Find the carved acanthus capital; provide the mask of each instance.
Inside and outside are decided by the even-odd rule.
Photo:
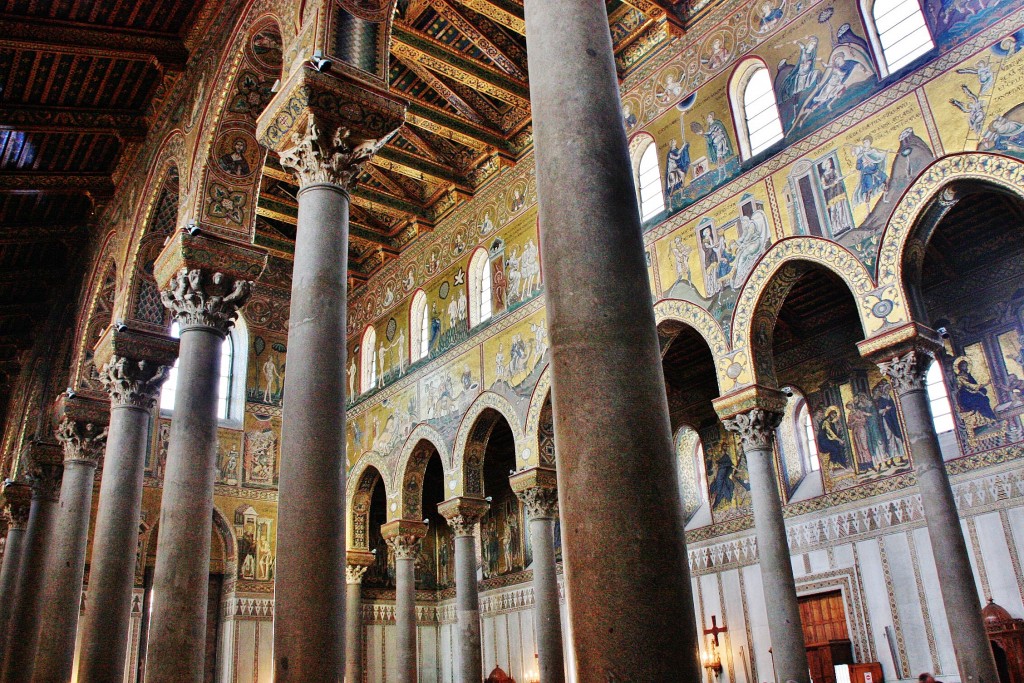
[[[184,328],[199,326],[212,328],[225,335],[231,330],[239,310],[250,298],[254,282],[250,280],[235,278],[218,271],[212,273],[196,268],[182,267],[171,279],[167,289],[161,291],[161,299],[165,307],[171,310],[180,326]]]
[[[541,466],[536,466],[518,472],[512,475],[509,480],[512,489],[523,504],[530,519],[553,519],[558,517],[557,472],[552,468]]]
[[[517,491],[516,494],[523,504],[529,519],[556,519],[558,515],[558,500],[557,489],[540,486],[536,486]]]
[[[59,424],[56,430],[56,437],[63,447],[64,455],[64,464],[78,462],[96,466],[105,449],[107,434],[107,427],[101,424],[76,420],[64,417]]]
[[[362,565],[346,564],[346,583],[351,584],[360,584],[369,567]]]
[[[3,513],[8,525],[8,530],[15,529],[26,529],[30,508],[31,498],[31,489],[29,485],[23,482],[19,482],[8,479],[4,482],[3,491],[4,504]]]
[[[58,501],[59,497],[63,474],[63,465],[47,462],[33,462],[26,469],[26,478],[32,490],[32,500]]]
[[[296,131],[292,133],[289,146],[280,153],[280,162],[283,168],[293,171],[299,182],[300,188],[319,183],[329,183],[349,190],[354,186],[365,165],[378,150],[373,141],[358,141],[351,139],[351,130],[340,126],[323,131],[312,119],[304,132]]]
[[[759,408],[755,408],[743,413],[739,413],[728,419],[723,420],[724,426],[730,431],[737,433],[740,437],[744,450],[766,450],[772,447],[775,431],[781,423],[783,415],[781,412]]]
[[[927,371],[933,359],[932,355],[927,351],[922,349],[913,349],[902,355],[896,356],[887,361],[883,361],[878,364],[882,375],[888,379],[896,395],[901,396],[912,392],[925,390]]]
[[[443,502],[438,505],[438,511],[445,519],[456,537],[475,535],[477,524],[482,517],[490,508],[489,502],[483,499],[472,497],[458,497]]]
[[[427,526],[424,522],[409,520],[396,520],[381,526],[381,532],[390,549],[394,552],[395,559],[409,559],[414,560],[418,558],[422,540],[426,536]]]
[[[148,410],[154,407],[162,386],[168,375],[170,367],[144,360],[138,361],[122,356],[114,355],[100,370],[100,380],[111,396],[112,406],[131,406]]]

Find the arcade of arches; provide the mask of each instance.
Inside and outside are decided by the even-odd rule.
[[[38,3],[7,0],[0,16],[0,464],[4,537],[0,565],[0,683],[460,682],[831,683],[894,681],[1024,682],[1024,4],[1022,0],[70,0]]]

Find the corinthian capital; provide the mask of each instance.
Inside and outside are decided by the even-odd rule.
[[[290,145],[280,153],[281,166],[295,173],[301,187],[319,183],[327,183],[339,186],[348,190],[355,184],[365,165],[377,150],[373,142],[351,140],[351,130],[339,126],[330,131],[323,131],[312,119],[304,132],[294,131],[291,136]]]
[[[162,385],[168,375],[169,367],[144,360],[136,361],[123,356],[113,355],[100,371],[101,382],[110,394],[112,406],[130,406],[148,410],[154,406]]]
[[[422,540],[425,536],[427,531],[427,525],[422,522],[410,520],[396,520],[386,524],[381,527],[382,536],[394,553],[396,559],[416,559],[419,555]]]
[[[510,477],[510,486],[523,504],[530,519],[555,519],[558,515],[557,476],[555,470],[550,468],[539,466],[518,472]]]
[[[896,356],[887,361],[879,362],[880,373],[889,380],[898,397],[914,391],[923,391],[925,387],[927,370],[933,358],[926,350],[914,349],[902,355]]]
[[[3,486],[3,494],[4,500],[3,513],[8,525],[8,529],[25,529],[30,511],[31,489],[26,483],[6,480]]]
[[[171,279],[167,288],[161,292],[161,299],[165,307],[171,310],[182,329],[197,326],[212,328],[226,335],[233,326],[238,310],[250,299],[253,281],[233,277],[220,272],[209,273],[199,268],[182,267]]]
[[[361,584],[363,578],[369,567],[361,565],[346,564],[346,584]]]
[[[463,536],[471,536],[475,534],[476,526],[481,518],[489,510],[490,505],[486,500],[468,497],[460,497],[445,501],[438,505],[438,511],[446,520],[456,537]]]
[[[737,414],[731,418],[722,420],[727,430],[737,433],[740,436],[744,450],[762,450],[771,448],[776,428],[781,424],[783,413],[760,408],[755,408],[746,412]]]
[[[80,462],[96,466],[103,453],[106,444],[107,432],[106,426],[91,422],[79,421],[64,417],[57,428],[56,436],[63,448],[65,465],[72,462]]]
[[[62,465],[49,462],[31,462],[26,470],[26,479],[32,490],[32,500],[37,500],[57,501],[59,497],[63,473]]]

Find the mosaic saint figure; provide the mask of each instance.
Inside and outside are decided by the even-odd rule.
[[[670,148],[666,156],[666,194],[670,195],[677,190],[684,187],[686,175],[690,166],[690,144],[684,140],[683,148],[679,147],[676,139],[671,139]]]
[[[824,416],[818,428],[817,435],[818,444],[823,454],[827,456],[833,469],[844,469],[850,466],[845,439],[841,436],[842,432],[839,410],[837,406],[829,406],[825,411]]]
[[[709,161],[713,164],[720,165],[735,155],[725,126],[722,121],[715,117],[715,111],[707,114],[707,127],[704,131]]]
[[[239,137],[234,140],[232,150],[219,158],[218,164],[222,170],[231,175],[239,177],[249,175],[250,169],[248,162],[244,155],[247,149],[247,144],[245,140]]]
[[[770,230],[766,214],[760,210],[755,210],[750,217],[741,216],[739,220],[739,227],[740,233],[736,242],[735,257],[735,263],[732,279],[732,289],[739,289],[749,274],[753,269],[759,257],[767,248],[770,242]]]
[[[799,53],[797,57],[796,66],[790,71],[783,84],[782,99],[803,101],[806,93],[810,93],[817,84],[821,74],[816,66],[817,62],[818,38],[814,36],[809,36],[803,41],[798,40],[791,43],[799,46]]]
[[[676,280],[682,282],[684,281],[689,282],[691,279],[691,272],[689,262],[689,257],[693,249],[684,243],[681,236],[676,236],[673,240],[670,246],[675,268],[676,276]]]
[[[982,418],[987,422],[995,422],[997,418],[992,407],[987,388],[977,381],[972,372],[970,361],[965,357],[960,357],[954,365],[957,388],[955,395],[959,409],[964,413],[973,413]]]
[[[760,15],[757,31],[760,33],[767,33],[783,18],[784,14],[782,3],[777,7],[773,7],[773,3],[767,0],[761,3],[759,11]]]
[[[868,204],[875,194],[882,193],[884,198],[884,193],[888,179],[885,170],[887,152],[874,148],[872,136],[867,136],[862,140],[862,144],[853,146],[853,155],[856,159],[856,168],[860,175],[860,180],[855,195],[855,201],[859,204]]]

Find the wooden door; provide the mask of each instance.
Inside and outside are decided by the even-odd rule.
[[[800,597],[799,602],[802,626],[811,674],[814,683],[835,683],[834,666],[838,664],[851,663],[849,635],[845,613],[845,607],[841,590]]]

